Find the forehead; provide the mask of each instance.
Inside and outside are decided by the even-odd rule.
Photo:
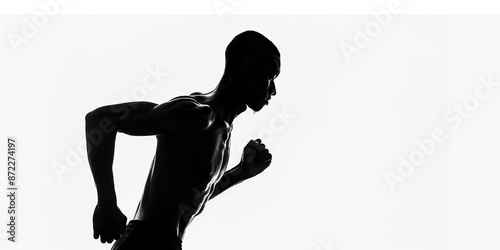
[[[273,53],[272,57],[271,57],[266,66],[266,71],[270,74],[275,75],[279,75],[280,71],[280,67],[281,65],[280,60],[280,56],[277,54]]]
[[[281,63],[280,62],[280,56],[277,54],[273,54],[274,59],[275,63],[275,68],[276,74],[277,76],[280,72]]]

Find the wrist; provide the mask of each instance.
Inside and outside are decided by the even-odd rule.
[[[245,165],[244,161],[241,161],[234,169],[235,171],[231,174],[236,178],[237,178],[241,181],[245,180],[252,177],[250,174],[249,170],[248,172],[248,167],[246,166]]]
[[[116,196],[115,194],[108,193],[106,194],[98,194],[98,205],[105,206],[115,206],[117,205],[117,201]]]

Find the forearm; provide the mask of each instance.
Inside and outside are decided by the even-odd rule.
[[[233,186],[244,181],[245,180],[249,178],[242,173],[239,163],[238,165],[227,171],[225,173],[223,176],[216,185],[214,191],[211,196],[210,199],[211,199]]]
[[[97,117],[86,117],[86,133],[87,151],[89,163],[96,187],[98,198],[98,203],[112,205],[116,204],[116,196],[113,178],[112,168],[114,152],[114,146],[117,134],[116,130],[109,130],[103,131],[100,125],[102,120]]]

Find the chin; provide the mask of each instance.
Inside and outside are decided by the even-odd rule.
[[[264,106],[264,104],[261,104],[257,105],[246,105],[255,112],[257,112],[261,110],[262,110],[262,109]]]

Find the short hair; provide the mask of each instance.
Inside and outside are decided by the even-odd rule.
[[[226,66],[225,73],[230,73],[234,72],[234,69],[242,66],[248,58],[254,58],[255,60],[264,62],[268,61],[272,62],[274,61],[273,54],[280,56],[280,54],[276,46],[267,38],[258,32],[252,30],[248,30],[237,35],[233,39],[228,45],[225,52]]]

